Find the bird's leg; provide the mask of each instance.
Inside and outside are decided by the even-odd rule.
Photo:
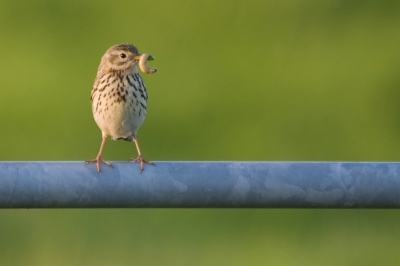
[[[138,162],[140,163],[140,167],[141,171],[142,172],[144,168],[144,163],[151,164],[149,165],[153,165],[155,164],[150,161],[146,161],[148,160],[143,159],[139,146],[138,142],[136,138],[136,136],[132,136],[134,137],[134,141],[138,152],[138,156],[137,159],[132,158],[128,160],[132,162]]]
[[[100,173],[101,172],[100,167],[100,163],[103,163],[113,168],[113,166],[108,162],[103,160],[101,157],[102,152],[107,138],[107,135],[103,135],[102,137],[102,141],[99,152],[96,158],[92,160],[85,161],[85,163],[96,163],[97,167],[97,171]]]

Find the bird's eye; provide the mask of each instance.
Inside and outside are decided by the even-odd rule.
[[[126,58],[126,54],[125,53],[121,53],[120,56],[122,59]]]

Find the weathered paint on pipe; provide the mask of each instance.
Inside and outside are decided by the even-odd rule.
[[[102,173],[97,172],[95,165],[82,162],[0,162],[0,208],[89,208],[142,207],[189,208],[193,207],[214,208],[375,208],[400,208],[400,163],[359,162],[155,162],[155,167],[147,165],[141,174],[138,164],[126,162],[112,162],[114,168],[102,166]]]

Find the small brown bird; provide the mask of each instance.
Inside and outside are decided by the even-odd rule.
[[[148,73],[153,73],[157,70],[148,68],[146,64],[147,59],[152,61],[153,57],[147,54],[139,54],[138,49],[133,45],[124,43],[115,45],[109,48],[103,56],[99,65],[96,78],[91,93],[92,111],[96,122],[102,132],[102,140],[99,152],[96,158],[93,160],[86,161],[86,163],[96,163],[98,172],[101,172],[100,162],[112,167],[109,162],[103,160],[101,156],[107,136],[111,136],[113,140],[121,139],[135,142],[138,153],[136,160],[132,158],[128,160],[134,162],[139,162],[141,171],[144,169],[144,162],[153,165],[153,162],[144,160],[141,153],[136,136],[137,131],[143,122],[147,112],[147,101],[148,97],[145,85],[141,77],[138,72],[138,65],[143,72]]]

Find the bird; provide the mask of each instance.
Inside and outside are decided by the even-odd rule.
[[[138,162],[140,165],[140,173],[144,168],[144,164],[155,165],[151,162],[144,159],[140,150],[137,138],[137,131],[144,121],[147,111],[147,104],[148,96],[146,87],[138,71],[138,65],[144,73],[153,73],[157,70],[146,67],[145,62],[154,58],[150,55],[146,54],[140,54],[138,50],[134,45],[127,43],[112,45],[102,57],[92,89],[90,98],[92,105],[92,110],[95,121],[102,133],[102,140],[98,154],[95,159],[86,161],[86,163],[96,163],[97,171],[101,172],[101,163],[113,168],[110,163],[102,159],[102,154],[104,146],[108,136],[115,140],[121,140],[135,142],[138,155],[136,159],[130,157],[129,162]]]

